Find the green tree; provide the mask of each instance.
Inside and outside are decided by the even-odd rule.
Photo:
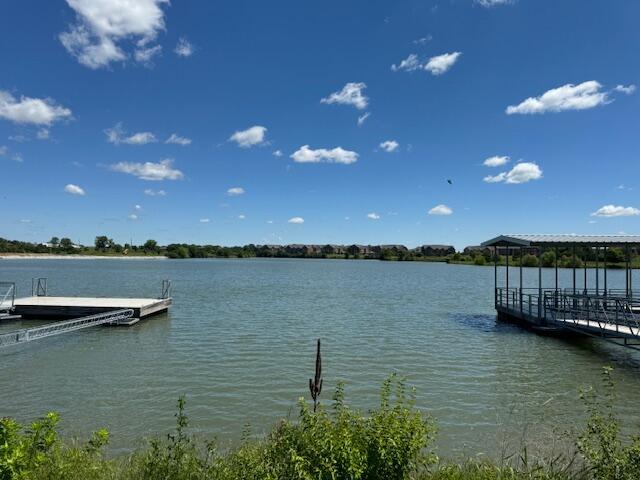
[[[55,247],[59,246],[60,242],[60,240],[58,237],[54,236],[50,239],[49,243],[54,247]]]
[[[622,249],[614,247],[608,248],[605,256],[607,263],[621,263],[625,262],[625,255]]]
[[[543,267],[551,267],[555,266],[556,256],[554,251],[553,250],[549,250],[545,252],[544,252],[541,257],[541,262]]]
[[[145,252],[152,253],[157,253],[159,249],[158,250],[158,245],[156,240],[150,239],[144,243],[143,248]]]
[[[527,267],[537,267],[538,265],[538,259],[536,256],[529,254],[522,256],[522,266]]]
[[[73,247],[73,243],[70,238],[65,237],[60,240],[59,244],[60,248],[64,249],[66,251],[72,251]]]
[[[482,254],[478,254],[480,255],[475,256],[474,261],[474,265],[482,266],[486,264],[486,262],[485,258]]]
[[[96,249],[102,251],[106,250],[108,247],[109,249],[113,242],[114,241],[106,236],[96,236],[94,244]]]

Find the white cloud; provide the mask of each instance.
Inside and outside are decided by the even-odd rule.
[[[602,85],[596,81],[592,80],[577,85],[569,84],[553,89],[549,90],[540,96],[536,97],[530,97],[519,104],[514,106],[508,106],[506,110],[506,114],[540,114],[548,112],[558,112],[570,110],[582,110],[592,108],[609,103],[608,93],[601,91]]]
[[[367,214],[367,218],[368,218],[372,220],[378,220],[381,218],[380,215],[374,212],[372,212]]]
[[[332,93],[327,97],[321,99],[321,103],[332,104],[351,105],[360,110],[367,109],[369,98],[363,95],[362,91],[366,88],[366,84],[361,82],[360,83],[350,82],[343,87],[341,91]]]
[[[439,204],[432,208],[428,211],[428,215],[446,216],[451,215],[453,214],[453,210],[451,208],[444,204]]]
[[[149,162],[142,163],[126,162],[120,162],[111,166],[110,170],[133,175],[143,180],[153,181],[170,180],[179,180],[184,177],[183,173],[179,170],[172,168],[173,159],[165,159],[157,163]]]
[[[274,223],[273,220],[267,220],[266,223],[269,224],[273,224]]]
[[[117,123],[114,127],[103,130],[107,137],[107,141],[116,145],[123,143],[133,145],[142,145],[150,143],[155,143],[157,140],[154,134],[150,132],[139,132],[129,136],[125,132],[122,127],[122,123]]]
[[[493,156],[484,160],[483,165],[489,167],[495,167],[502,166],[506,164],[510,161],[510,157],[508,156]]]
[[[202,218],[198,221],[201,223],[210,223],[210,219],[208,218]]]
[[[7,91],[0,90],[0,117],[18,124],[27,124],[44,125],[48,126],[58,121],[71,117],[72,113],[70,109],[58,105],[51,99],[47,98],[43,99],[21,96],[19,100],[14,97]]]
[[[542,178],[542,171],[536,163],[530,162],[517,163],[510,171],[500,173],[494,176],[485,176],[484,181],[488,183],[496,183],[503,182],[509,184],[519,184]]]
[[[245,193],[245,190],[241,187],[232,187],[227,190],[227,195],[232,196],[236,196],[241,195]]]
[[[351,164],[356,162],[359,156],[356,152],[346,150],[340,147],[337,147],[330,150],[326,149],[318,149],[314,150],[309,147],[309,145],[303,145],[295,152],[290,156],[296,163],[332,163]]]
[[[618,85],[613,89],[617,92],[626,93],[624,94],[630,95],[634,93],[637,87],[633,84],[631,84],[627,86],[622,85]]]
[[[0,146],[0,156],[5,156],[7,153],[8,152],[8,148],[5,146]]]
[[[190,57],[194,52],[194,47],[185,37],[180,37],[174,51],[178,56],[183,57]]]
[[[393,140],[387,140],[379,144],[380,149],[381,148],[386,152],[391,153],[396,151],[399,147],[399,145],[397,141]]]
[[[489,8],[501,5],[511,4],[515,0],[475,0],[475,2],[484,7]]]
[[[191,145],[192,141],[190,138],[188,138],[180,136],[175,133],[172,133],[170,137],[164,142],[167,144],[177,144],[183,146]]]
[[[429,34],[429,35],[417,39],[412,42],[413,44],[420,45],[425,45],[433,39],[432,35]]]
[[[288,220],[288,223],[295,224],[302,224],[304,223],[304,219],[301,217],[293,217]]]
[[[72,195],[82,196],[86,195],[84,189],[77,185],[73,184],[68,184],[64,187],[64,191]]]
[[[157,140],[154,134],[150,132],[140,132],[132,135],[126,138],[122,139],[122,142],[133,145],[142,145],[156,142]]]
[[[262,126],[253,126],[243,131],[237,131],[228,139],[237,143],[239,147],[245,148],[249,148],[256,145],[263,144],[267,128]]]
[[[363,115],[359,116],[357,120],[357,124],[359,127],[363,125],[366,120],[370,117],[371,113],[369,112],[365,112]]]
[[[137,62],[149,67],[153,67],[153,61],[154,57],[159,56],[162,51],[162,47],[159,45],[147,48],[139,48],[135,50],[134,54],[134,58]]]
[[[50,138],[50,133],[49,129],[45,128],[41,128],[43,129],[38,130],[36,134],[37,139],[41,140],[45,140]]]
[[[615,206],[615,205],[610,204],[604,206],[600,208],[596,211],[591,214],[591,216],[600,217],[617,217],[636,216],[640,216],[640,209],[632,207]]]
[[[137,204],[135,206],[134,204],[134,209],[137,211],[141,211],[142,209],[141,205]]]
[[[417,70],[422,67],[418,58],[417,54],[410,54],[407,58],[401,61],[398,65],[392,63],[391,70],[394,71],[400,71],[400,70],[409,72]]]
[[[166,192],[163,190],[157,190],[149,189],[145,189],[144,192],[145,195],[150,196],[166,196]]]
[[[273,155],[277,157],[281,157],[283,156],[283,152],[282,151],[278,149],[273,152]]]
[[[243,220],[247,217],[243,214],[239,214],[237,218],[241,220]]]
[[[132,220],[136,220],[138,219],[138,215],[131,213],[133,214],[128,215],[128,219]]]
[[[425,64],[424,69],[428,71],[434,75],[440,75],[446,72],[455,64],[462,53],[460,52],[453,52],[431,57],[427,63]]]
[[[127,60],[128,54],[117,44],[122,41],[136,40],[137,54],[156,38],[157,34],[165,28],[164,13],[161,6],[170,2],[165,0],[67,0],[67,4],[76,12],[76,22],[70,26],[69,30],[60,34],[59,39],[68,52],[75,57],[82,64],[92,69],[96,69],[108,66],[111,62]]]

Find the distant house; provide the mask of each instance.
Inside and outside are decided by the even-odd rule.
[[[267,244],[258,247],[258,252],[260,256],[277,256],[283,252],[283,247],[280,245],[271,244]]]
[[[490,255],[493,254],[493,247],[479,246],[468,246],[464,248],[463,253],[467,255],[473,255],[480,254],[484,255],[486,254]]]
[[[322,253],[326,255],[340,255],[345,253],[346,252],[346,248],[342,245],[330,244],[328,244],[322,247]]]
[[[395,252],[396,253],[403,252],[407,252],[409,251],[407,247],[403,245],[395,244],[396,245],[393,244],[389,245],[381,245],[379,246],[380,250],[391,250]]]
[[[347,247],[346,251],[351,255],[357,255],[365,257],[375,257],[379,251],[379,247],[375,247],[370,245],[365,245],[355,244]]]
[[[450,245],[424,245],[419,248],[423,255],[429,257],[436,257],[445,256],[457,253],[454,247]]]

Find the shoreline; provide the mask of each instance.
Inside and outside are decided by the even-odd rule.
[[[139,255],[135,256],[123,255],[95,255],[73,254],[41,254],[33,253],[35,254],[26,253],[22,254],[14,253],[0,253],[0,260],[6,259],[7,260],[32,259],[71,259],[75,260],[94,259],[115,259],[124,260],[128,259],[137,260],[145,260],[147,259],[162,260],[168,259],[168,257],[160,255],[149,256]]]

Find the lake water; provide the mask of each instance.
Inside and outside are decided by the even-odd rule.
[[[365,409],[376,404],[381,383],[389,373],[399,372],[417,389],[417,405],[437,418],[440,429],[438,444],[440,454],[499,454],[504,444],[516,446],[524,431],[548,444],[549,432],[579,428],[585,414],[577,397],[581,386],[598,384],[602,365],[615,366],[620,410],[626,425],[638,425],[637,397],[640,392],[640,354],[590,338],[569,340],[540,336],[511,325],[496,322],[493,306],[493,268],[429,263],[288,259],[168,260],[0,260],[0,280],[18,282],[19,294],[30,294],[32,277],[48,277],[50,295],[159,296],[161,279],[172,279],[174,304],[169,313],[146,320],[130,328],[94,328],[0,350],[0,415],[27,420],[51,410],[61,412],[64,434],[83,436],[103,425],[111,430],[114,453],[138,445],[146,436],[166,432],[173,427],[176,398],[185,393],[191,423],[199,433],[226,442],[238,440],[249,423],[253,433],[263,433],[280,418],[296,412],[296,399],[308,395],[308,378],[313,375],[316,337],[323,340],[324,401],[329,400],[338,379],[345,382],[348,403]],[[609,272],[609,287],[623,285],[623,272]],[[0,331],[9,331],[38,322],[0,323]],[[524,272],[527,283],[537,278],[537,268]],[[561,280],[567,282],[572,273],[561,270]],[[550,281],[554,272],[545,271],[545,277]]]

